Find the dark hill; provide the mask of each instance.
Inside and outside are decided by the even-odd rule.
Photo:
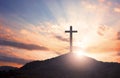
[[[11,70],[17,70],[18,68],[17,67],[7,66],[0,66],[0,71],[6,71],[7,72]]]
[[[74,56],[74,54],[70,53],[68,54],[67,54],[54,58],[43,61],[35,61],[28,63],[22,67],[18,70],[13,72],[14,71],[10,72],[7,72],[7,73],[9,76],[3,78],[12,78],[10,77],[15,78],[120,78],[120,64],[116,63],[109,63],[101,62],[86,56],[83,56],[79,57],[79,58]]]

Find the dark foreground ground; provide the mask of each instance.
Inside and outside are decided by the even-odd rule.
[[[79,60],[71,59],[73,56],[73,54],[69,54],[71,53],[67,54],[54,58],[44,61],[35,61],[28,63],[19,69],[12,70],[8,71],[0,71],[0,78],[120,78],[120,64],[116,63],[108,63],[97,61],[94,59],[84,56],[84,57],[82,56],[81,60],[77,61]]]

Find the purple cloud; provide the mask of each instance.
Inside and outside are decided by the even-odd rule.
[[[49,49],[43,46],[39,46],[34,44],[27,44],[19,42],[12,41],[0,39],[0,45],[4,46],[8,46],[17,48],[21,49],[34,50],[47,50]]]

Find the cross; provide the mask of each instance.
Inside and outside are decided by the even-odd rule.
[[[72,33],[77,33],[77,30],[72,30],[72,26],[70,26],[70,30],[66,30],[65,33],[70,33],[70,51],[72,54],[72,40],[73,42],[72,37]]]

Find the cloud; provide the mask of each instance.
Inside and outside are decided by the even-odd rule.
[[[86,50],[90,52],[119,52],[120,50],[120,41],[118,40],[106,40],[108,41],[104,41],[95,45],[89,47],[88,46]]]
[[[17,48],[21,49],[34,50],[48,50],[46,47],[40,46],[33,44],[27,44],[19,42],[17,42],[6,40],[0,39],[0,45],[4,46],[8,46]]]
[[[6,47],[0,46],[0,50],[1,48],[0,53],[0,62],[4,63],[8,62],[6,63],[11,63],[18,64],[22,65],[30,61],[32,61],[32,59],[30,59],[24,58],[25,53],[21,58],[17,53],[19,52],[14,52],[9,48],[8,50],[7,46],[5,50],[4,48]]]
[[[114,8],[114,12],[120,13],[120,8],[116,8],[118,7]]]
[[[107,0],[97,0],[102,3],[106,1]]]
[[[62,41],[69,42],[69,40],[65,38],[64,38],[61,36],[56,35],[55,38],[56,38]]]
[[[97,30],[97,34],[100,36],[102,36],[102,37],[107,39],[109,40],[112,39],[110,40],[114,40],[118,39],[119,33],[118,35],[118,31],[117,31],[113,28],[109,26],[101,25],[103,26],[99,26]]]
[[[58,56],[55,52],[51,51],[47,51],[37,50],[31,50],[19,49],[11,47],[1,46],[0,47],[0,66],[3,65],[7,65],[19,67],[23,66],[25,63],[35,60],[43,60],[57,56]]]
[[[102,36],[104,35],[104,34],[108,29],[108,27],[102,26],[101,25],[98,29],[98,34]]]
[[[120,40],[120,32],[118,32],[117,35],[117,39]]]
[[[9,62],[21,64],[24,64],[31,61],[33,60],[28,60],[20,58],[15,57],[7,56],[0,55],[0,61]]]

